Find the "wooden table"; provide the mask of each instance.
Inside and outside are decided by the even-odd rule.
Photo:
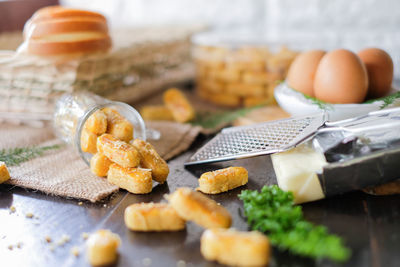
[[[236,196],[243,189],[259,189],[265,184],[277,183],[269,156],[185,169],[183,163],[205,140],[197,140],[190,151],[169,162],[171,172],[167,184],[156,186],[150,195],[135,195],[122,191],[101,203],[95,204],[45,195],[41,193],[5,185],[0,185],[0,266],[88,266],[85,256],[85,245],[82,233],[102,228],[107,228],[119,234],[122,239],[118,266],[192,266],[216,266],[217,264],[205,261],[202,257],[199,250],[200,245],[199,240],[203,229],[192,223],[188,223],[185,231],[169,233],[135,233],[126,229],[123,220],[124,209],[130,204],[140,202],[163,201],[163,195],[174,191],[177,187],[186,186],[193,188],[197,186],[197,177],[204,171],[231,165],[244,166],[249,170],[249,185],[222,194],[211,197],[229,209],[233,217],[233,227],[242,230],[248,229],[242,214],[242,203]],[[377,197],[367,195],[361,192],[354,192],[332,198],[303,205],[306,218],[315,223],[327,226],[331,232],[341,235],[352,250],[352,257],[344,266],[360,267],[368,266],[381,267],[400,266],[400,196]],[[270,266],[341,266],[328,261],[316,261],[292,256],[286,253],[274,251]],[[75,245],[79,248],[80,254],[77,258],[70,251]],[[11,205],[17,209],[13,214],[10,210]],[[33,213],[33,218],[26,218],[27,213]],[[66,242],[62,245],[58,243],[63,237]],[[46,236],[52,239],[51,243],[46,242]]]

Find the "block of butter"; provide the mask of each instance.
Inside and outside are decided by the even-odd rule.
[[[272,161],[279,187],[286,191],[292,191],[294,195],[294,199],[295,203],[299,203],[308,202],[324,198],[325,196],[322,189],[317,173],[322,173],[324,165],[328,164],[323,153],[315,151],[312,147],[307,144],[303,144],[288,151],[271,155]]]

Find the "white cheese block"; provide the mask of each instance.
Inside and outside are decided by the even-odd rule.
[[[324,198],[325,197],[320,184],[317,174],[322,172],[323,166],[327,164],[326,160],[323,154],[316,151],[306,144],[304,144],[285,152],[273,154],[271,157],[279,187],[283,190],[288,191],[292,191],[294,195],[294,199],[295,203],[299,203],[308,202]]]

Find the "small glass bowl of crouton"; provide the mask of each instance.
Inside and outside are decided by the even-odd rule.
[[[157,133],[153,131],[148,131],[142,118],[138,111],[126,103],[111,101],[89,92],[81,91],[82,92],[67,93],[61,96],[56,103],[53,118],[53,125],[56,136],[68,144],[73,145],[78,151],[84,161],[89,165],[90,159],[97,151],[97,138],[103,134],[111,134],[120,140],[128,143],[135,139],[147,140],[149,134],[155,136],[150,136],[151,139],[157,139]]]

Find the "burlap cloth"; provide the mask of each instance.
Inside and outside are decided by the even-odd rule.
[[[94,202],[98,201],[117,191],[119,188],[111,184],[104,178],[100,178],[92,174],[89,168],[71,146],[64,145],[60,148],[46,152],[41,156],[16,166],[9,167],[11,178],[7,183],[22,187],[41,191],[48,194],[71,198],[85,199]],[[198,134],[200,129],[187,124],[182,124],[171,122],[148,122],[146,126],[161,132],[161,139],[156,141],[150,140],[162,157],[167,160],[186,150],[192,143]],[[27,126],[20,126],[0,124],[0,149],[7,148],[34,146],[45,146],[57,144],[63,143],[55,137],[51,128],[34,128]]]

